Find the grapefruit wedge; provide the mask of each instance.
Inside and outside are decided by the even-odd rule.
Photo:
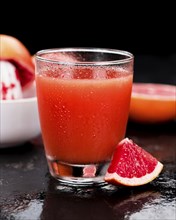
[[[147,83],[133,83],[131,101],[130,107],[129,118],[130,119],[137,122],[148,123],[164,122],[167,121],[176,119],[176,86],[172,85],[163,84]]]
[[[138,186],[146,184],[150,182],[155,179],[159,175],[163,168],[163,164],[161,163],[154,157],[149,153],[140,147],[130,139],[126,138],[125,138],[118,144],[113,156],[112,160],[109,166],[104,178],[106,182],[113,184],[119,184],[127,186]]]

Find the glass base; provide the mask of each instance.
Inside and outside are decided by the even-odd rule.
[[[110,162],[106,162],[97,164],[71,164],[63,162],[57,160],[53,160],[47,159],[51,175],[56,179],[62,184],[72,186],[90,186],[94,185],[97,186],[101,186],[106,185],[106,182],[104,181],[104,177]]]

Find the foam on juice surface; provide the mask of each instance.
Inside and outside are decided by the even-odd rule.
[[[80,63],[80,61],[70,54],[50,53],[52,54],[43,54],[42,57],[48,59],[47,66],[46,63],[40,64],[40,72],[43,76],[47,76],[52,78],[67,79],[85,79],[83,80],[90,79],[94,79],[99,80],[108,79],[119,78],[127,76],[131,74],[132,73],[128,70],[120,67],[114,66],[99,65],[95,65],[92,63]]]

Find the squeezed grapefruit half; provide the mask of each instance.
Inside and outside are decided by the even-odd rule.
[[[138,186],[146,184],[150,182],[155,179],[159,175],[163,168],[163,164],[161,163],[154,157],[148,152],[146,151],[131,140],[127,138],[125,138],[118,144],[110,164],[104,178],[106,182],[116,185],[118,184],[128,186]]]
[[[0,35],[0,61],[7,61],[13,64],[16,68],[19,74],[19,79],[22,87],[26,89],[30,87],[34,81],[35,79],[35,67],[33,61],[32,63],[31,55],[28,49],[27,48],[21,41],[14,37],[9,35],[1,34]]]
[[[150,123],[163,122],[176,119],[176,86],[172,85],[163,84],[147,83],[133,83],[131,101],[130,107],[129,118],[130,119],[137,122]]]

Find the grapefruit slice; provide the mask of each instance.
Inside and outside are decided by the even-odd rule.
[[[163,84],[147,83],[133,83],[131,101],[130,107],[129,118],[130,119],[137,122],[150,123],[162,122],[176,119],[176,86],[172,85]]]
[[[127,138],[125,138],[118,144],[113,156],[112,160],[105,175],[105,181],[112,184],[119,184],[127,186],[138,186],[146,184],[150,182],[156,178],[159,175],[163,168],[163,164],[161,163],[154,157],[149,153],[140,147],[135,143],[131,140]]]

